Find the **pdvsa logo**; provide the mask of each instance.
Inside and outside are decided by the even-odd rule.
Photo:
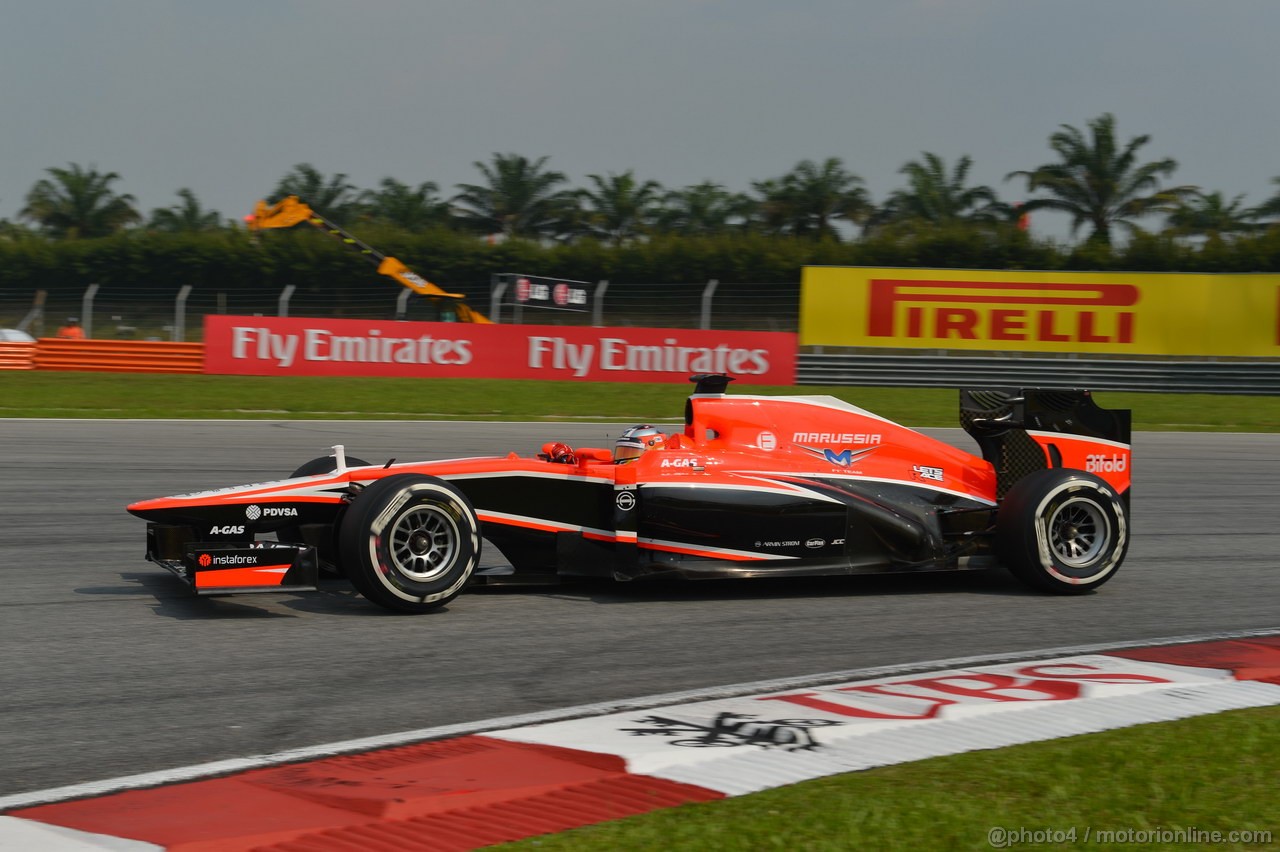
[[[1086,457],[1085,471],[1093,473],[1117,473],[1127,471],[1127,455],[1115,454],[1110,455],[1100,454],[1091,454]]]
[[[254,504],[247,506],[245,512],[248,520],[253,521],[264,518],[298,517],[298,510],[294,507],[268,507],[264,508]]]

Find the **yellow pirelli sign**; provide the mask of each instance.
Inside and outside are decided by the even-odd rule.
[[[1039,272],[848,267],[805,267],[802,278],[799,344],[806,345],[1158,355],[1280,357],[1280,274],[1239,275]]]

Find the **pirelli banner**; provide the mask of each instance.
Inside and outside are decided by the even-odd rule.
[[[577,327],[207,315],[204,324],[205,355],[204,372],[212,374],[513,378],[536,378],[617,382],[664,382],[683,379],[697,372],[728,372],[745,384],[789,385],[795,383],[796,334],[777,332],[746,332],[670,329]]]
[[[1232,275],[992,271],[854,267],[805,267],[802,274],[800,345],[1200,356],[1280,357],[1280,275]]]

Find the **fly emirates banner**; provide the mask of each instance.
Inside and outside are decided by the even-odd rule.
[[[796,335],[787,333],[634,328],[608,328],[230,316],[209,315],[204,322],[206,374],[501,378],[605,381],[664,382],[703,372],[726,372],[745,384],[792,385],[795,379]]]
[[[805,267],[802,276],[800,335],[801,345],[1201,356],[1249,356],[1280,357],[1280,274],[1242,274],[1100,273],[846,267]]]

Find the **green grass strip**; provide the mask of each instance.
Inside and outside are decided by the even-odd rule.
[[[1237,849],[1280,848],[1280,765],[1280,708],[1269,706],[980,752],[973,752],[826,778],[716,802],[693,804],[497,847],[506,850],[762,850],[1118,848],[1119,844],[1144,849],[1206,848]],[[1098,831],[1271,831],[1270,843],[1232,844],[1153,842],[1099,843]],[[1035,831],[1061,832],[1059,842],[1031,842]],[[1028,841],[993,846],[1001,830]]]
[[[666,383],[605,383],[453,379],[322,377],[253,377],[33,371],[0,373],[0,417],[23,418],[359,419],[545,421],[592,420],[615,421],[679,420],[692,385],[682,381]],[[1280,398],[1223,395],[1098,392],[1095,399],[1104,407],[1133,409],[1136,430],[1280,432]],[[913,388],[791,387],[738,385],[730,393],[829,394],[909,426],[957,426],[957,391]]]

